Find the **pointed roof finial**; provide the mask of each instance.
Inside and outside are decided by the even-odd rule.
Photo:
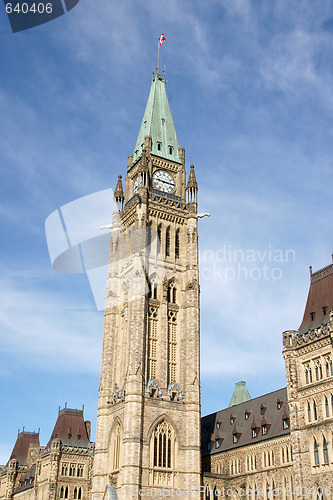
[[[190,167],[190,172],[187,185],[187,189],[191,187],[197,189],[197,183],[195,174],[194,170],[194,166],[192,163]]]
[[[123,186],[122,183],[122,176],[120,175],[118,175],[118,180],[114,194],[114,198],[123,198],[124,196]]]
[[[310,272],[310,278],[312,275],[312,267],[310,264],[309,268]]]

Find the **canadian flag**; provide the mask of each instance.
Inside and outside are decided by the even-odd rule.
[[[159,39],[159,47],[161,46],[164,41],[166,41],[166,39],[163,33],[161,33],[161,35]]]

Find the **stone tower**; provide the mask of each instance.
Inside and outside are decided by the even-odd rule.
[[[184,148],[179,147],[166,92],[164,75],[153,75],[150,93],[133,155],[129,156],[124,193],[120,175],[116,186],[105,309],[104,333],[93,480],[93,500],[102,499],[107,484],[116,485],[119,499],[140,498],[139,489],[167,487],[184,490],[199,490],[201,468],[200,455],[199,296],[198,242],[197,227],[197,185],[193,165],[186,183]]]

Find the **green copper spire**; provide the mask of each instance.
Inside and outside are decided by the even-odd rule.
[[[145,136],[151,136],[152,140],[152,147],[151,152],[152,154],[166,159],[175,161],[180,163],[178,149],[179,145],[167,96],[165,86],[164,73],[163,76],[153,74],[153,77],[150,92],[139,133],[135,148],[132,166],[141,156],[145,141]]]
[[[229,404],[229,407],[251,400],[251,397],[246,386],[246,382],[244,381],[240,381],[235,384],[235,389]]]

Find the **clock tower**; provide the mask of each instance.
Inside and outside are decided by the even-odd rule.
[[[93,479],[93,500],[101,500],[108,484],[116,485],[119,500],[126,500],[148,495],[153,488],[155,498],[163,488],[194,491],[198,494],[201,474],[200,429],[199,305],[199,283],[197,217],[197,184],[192,164],[187,179],[185,169],[185,150],[179,146],[166,92],[164,75],[153,74],[151,88],[134,152],[129,157],[124,191],[120,175],[114,195],[115,207],[113,218],[105,308],[104,332]]]

